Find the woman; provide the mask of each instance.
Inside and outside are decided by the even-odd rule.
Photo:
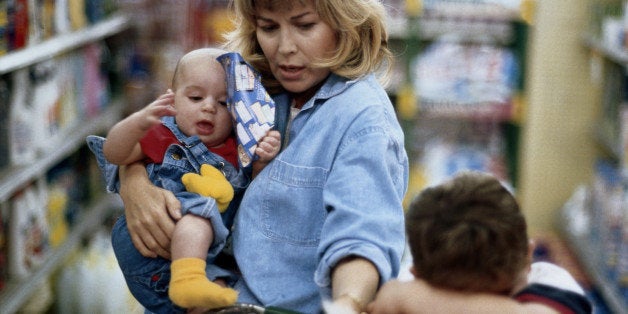
[[[375,74],[389,74],[393,58],[387,47],[384,8],[379,1],[350,0],[301,1],[279,0],[235,0],[234,5],[238,28],[228,35],[228,48],[240,52],[262,75],[266,87],[271,93],[276,92],[276,126],[282,134],[283,145],[281,153],[258,174],[245,193],[232,231],[234,255],[242,275],[233,287],[239,292],[239,301],[279,307],[310,313],[321,312],[323,300],[332,299],[334,305],[359,313],[374,296],[378,287],[398,274],[404,243],[404,227],[402,203],[408,180],[408,160],[403,144],[403,134],[390,101]],[[163,207],[178,206],[166,191],[149,188],[141,167],[132,167],[121,173],[122,183],[121,194],[125,203],[128,225],[135,244],[144,254],[168,256],[167,250],[172,226]]]

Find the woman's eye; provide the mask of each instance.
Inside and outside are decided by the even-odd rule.
[[[276,25],[258,25],[258,28],[264,32],[271,32],[278,28],[277,27]]]
[[[228,103],[224,101],[220,101],[219,103],[223,106],[225,106],[225,108],[228,104]]]
[[[307,30],[312,28],[317,24],[315,23],[307,23],[303,24],[299,24],[298,27],[302,29]]]
[[[196,102],[201,101],[203,98],[199,96],[189,96],[188,98],[193,101]]]

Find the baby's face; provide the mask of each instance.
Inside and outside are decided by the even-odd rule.
[[[175,96],[174,105],[177,111],[176,121],[179,128],[188,136],[197,135],[209,147],[221,146],[232,131],[232,119],[227,107],[226,75],[222,67],[214,58],[206,58],[185,66],[180,70]]]

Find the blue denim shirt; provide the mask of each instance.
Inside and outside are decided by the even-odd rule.
[[[171,130],[181,144],[172,144],[167,148],[162,164],[150,163],[146,165],[149,178],[156,186],[166,189],[174,193],[181,203],[182,214],[192,213],[211,220],[214,230],[214,241],[210,249],[209,255],[214,256],[222,249],[229,234],[233,219],[244,190],[249,182],[248,176],[218,155],[210,152],[197,136],[188,137],[179,130],[173,117],[164,117],[161,122]],[[221,215],[218,210],[215,199],[194,193],[187,192],[181,180],[181,176],[186,173],[199,173],[201,164],[209,164],[222,171],[234,188],[235,195],[227,210]],[[102,149],[105,138],[90,135],[87,140],[89,146],[96,156],[99,166],[105,177],[107,192],[119,192],[118,167],[106,161]]]
[[[235,220],[233,235],[235,256],[243,276],[235,287],[240,293],[239,301],[286,308],[306,313],[320,313],[322,298],[330,298],[330,272],[337,262],[350,255],[362,256],[371,261],[378,269],[382,283],[398,275],[405,240],[402,202],[408,183],[408,160],[404,145],[404,136],[386,92],[372,75],[356,81],[350,81],[332,74],[312,99],[305,104],[290,126],[288,136],[289,142],[279,155],[252,181],[245,194]],[[290,102],[287,96],[275,97],[278,130],[285,131]]]

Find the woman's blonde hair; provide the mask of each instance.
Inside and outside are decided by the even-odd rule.
[[[226,36],[227,41],[225,45],[227,49],[240,52],[245,59],[262,74],[265,87],[271,91],[279,89],[281,85],[273,78],[268,62],[261,49],[256,36],[256,6],[272,10],[289,10],[295,3],[304,4],[311,1],[321,19],[336,31],[338,45],[337,49],[329,59],[323,60],[317,60],[315,66],[329,68],[335,74],[351,79],[356,79],[372,72],[376,73],[382,84],[387,86],[394,60],[392,52],[388,49],[388,34],[385,26],[386,20],[386,11],[381,2],[377,0],[234,0],[233,5],[235,12],[235,22],[236,28]]]

